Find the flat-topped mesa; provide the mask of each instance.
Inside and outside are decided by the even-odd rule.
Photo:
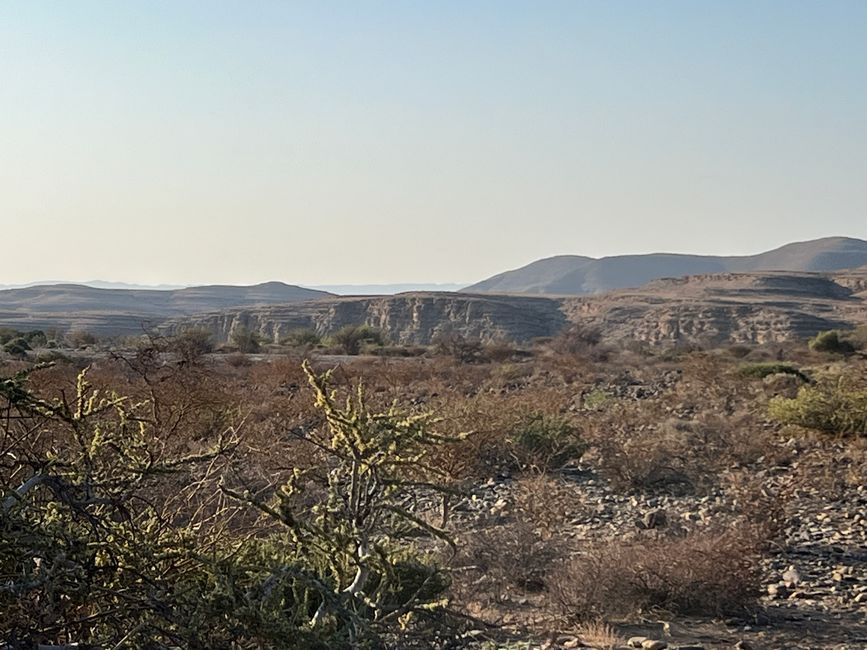
[[[752,299],[756,294],[798,296],[810,296],[818,298],[845,299],[854,293],[851,287],[841,282],[832,274],[781,272],[741,273],[730,272],[687,276],[675,278],[665,278],[651,281],[639,289],[644,292],[658,291],[662,293],[671,292],[678,292],[682,298],[692,295],[715,294],[720,295],[739,296],[745,299]]]

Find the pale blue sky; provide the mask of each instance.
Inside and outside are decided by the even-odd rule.
[[[867,2],[506,2],[368,2],[0,1],[0,231],[4,240],[0,284],[55,278],[177,283],[284,281],[295,283],[470,282],[551,254],[594,255],[662,251],[731,254],[752,253],[792,241],[835,234],[867,238]]]

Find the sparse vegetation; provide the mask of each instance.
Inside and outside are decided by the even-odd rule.
[[[169,339],[167,347],[169,351],[178,355],[180,359],[187,363],[195,363],[201,360],[204,355],[214,351],[214,346],[213,335],[209,330],[201,328],[189,328],[182,331]]]
[[[433,630],[473,649],[460,620],[509,621],[508,630],[544,639],[554,625],[601,645],[618,643],[618,620],[660,616],[749,617],[760,611],[767,584],[776,584],[771,564],[784,554],[803,515],[804,494],[846,502],[864,481],[865,361],[858,355],[821,359],[803,345],[786,347],[787,362],[775,361],[777,348],[752,349],[748,355],[680,350],[673,356],[656,351],[607,348],[605,363],[595,353],[553,354],[550,340],[526,349],[503,345],[502,362],[491,361],[484,345],[474,364],[445,351],[379,346],[381,356],[329,357],[346,349],[318,346],[304,333],[287,353],[207,355],[211,337],[202,331],[136,338],[123,350],[74,350],[52,359],[43,351],[1,361],[0,420],[0,609],[0,641],[15,647],[77,643],[108,647],[325,648],[424,647]],[[504,648],[509,635],[493,627],[484,633]],[[833,529],[857,536],[859,525],[853,519]],[[798,435],[791,425],[839,435]],[[58,363],[34,371],[35,361]]]

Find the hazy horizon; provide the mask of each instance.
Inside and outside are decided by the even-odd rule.
[[[155,2],[139,4],[86,0],[77,3],[12,1],[0,8],[0,230],[7,241],[0,284],[23,284],[46,278],[94,278],[133,284],[252,284],[275,279],[300,286],[468,283],[557,254],[601,256],[658,252],[745,256],[793,242],[838,235],[867,239],[867,120],[867,4],[856,2],[754,3],[500,2],[416,4],[405,3]]]

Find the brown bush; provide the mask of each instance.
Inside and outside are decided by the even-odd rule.
[[[453,590],[458,599],[464,601],[489,598],[494,602],[502,602],[509,592],[534,593],[546,590],[549,574],[564,557],[564,546],[560,540],[545,537],[528,521],[514,521],[472,532],[460,539],[460,552],[454,564],[456,577],[453,582]]]
[[[692,533],[684,538],[659,540],[642,543],[616,543],[601,545],[589,550],[553,572],[549,581],[553,600],[562,615],[574,620],[594,620],[601,617],[624,616],[655,610],[691,615],[744,615],[755,603],[761,587],[761,574],[759,562],[759,541],[754,537],[751,527],[741,530]]]

